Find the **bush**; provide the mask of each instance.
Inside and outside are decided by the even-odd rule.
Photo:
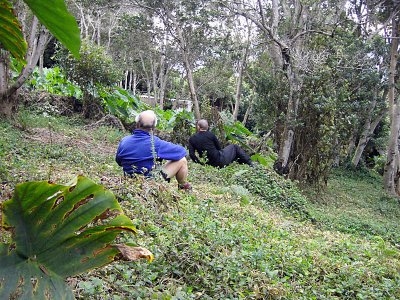
[[[81,89],[76,85],[70,82],[62,72],[59,67],[52,68],[43,68],[42,74],[37,67],[35,69],[28,84],[31,89],[39,90],[48,92],[52,94],[74,97],[77,99],[81,99],[82,95]]]
[[[117,68],[114,64],[111,57],[106,53],[105,49],[88,41],[83,41],[80,52],[80,59],[73,58],[72,54],[68,54],[64,48],[58,48],[55,56],[59,64],[65,71],[69,80],[79,85],[83,93],[83,112],[86,117],[93,117],[101,111],[101,104],[96,93],[96,85],[99,84],[106,87],[114,85],[117,82],[122,78],[122,71]]]
[[[383,175],[384,171],[384,167],[386,163],[386,155],[379,155],[374,157],[374,165],[373,170],[380,174],[381,175]]]

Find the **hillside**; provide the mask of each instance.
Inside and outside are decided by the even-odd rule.
[[[140,232],[135,236],[121,236],[121,240],[148,248],[155,256],[154,262],[115,263],[86,275],[68,279],[77,299],[400,299],[400,229],[398,223],[400,212],[397,200],[384,196],[379,183],[379,176],[338,170],[328,183],[327,190],[317,193],[310,189],[303,193],[292,183],[281,178],[272,171],[259,166],[253,169],[236,164],[220,170],[190,163],[190,181],[194,187],[192,193],[184,193],[177,190],[175,181],[169,184],[162,181],[124,178],[113,158],[118,142],[126,134],[108,127],[90,128],[77,118],[38,116],[25,112],[20,115],[19,128],[0,120],[0,202],[9,199],[17,183],[29,180],[48,180],[65,184],[78,174],[83,174],[113,191],[125,212],[134,222]],[[0,240],[7,241],[10,237],[3,231]]]

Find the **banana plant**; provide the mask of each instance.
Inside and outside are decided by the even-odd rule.
[[[116,237],[122,232],[136,233],[136,229],[130,219],[125,215],[112,193],[83,176],[78,176],[74,181],[67,185],[60,185],[44,181],[38,182],[29,182],[17,185],[12,199],[2,203],[2,228],[11,230],[13,241],[9,244],[0,244],[0,299],[73,299],[73,293],[65,282],[66,277],[77,275],[119,259],[134,260],[141,258],[147,258],[150,262],[154,257],[147,249],[120,244],[112,244]]]
[[[50,3],[46,0],[24,0],[33,13],[48,30],[76,57],[79,57],[80,41],[80,30],[74,17],[69,13],[64,0],[54,0]],[[27,49],[27,44],[23,35],[21,25],[14,10],[13,2],[8,0],[0,0],[0,48],[8,51],[19,61],[26,63],[24,59]]]

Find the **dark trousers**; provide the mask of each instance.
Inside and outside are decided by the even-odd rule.
[[[240,163],[245,164],[252,165],[252,162],[249,156],[242,148],[235,144],[231,144],[233,145],[228,145],[228,146],[221,150],[221,163],[220,167],[226,166],[233,162],[233,161],[237,161]]]

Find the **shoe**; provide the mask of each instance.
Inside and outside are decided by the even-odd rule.
[[[161,171],[161,174],[165,181],[169,183],[170,183],[170,181],[171,179],[167,177],[167,174],[163,171]]]
[[[179,184],[178,185],[178,189],[181,190],[188,191],[192,190],[192,188],[190,184],[191,183],[185,182],[187,183]]]

